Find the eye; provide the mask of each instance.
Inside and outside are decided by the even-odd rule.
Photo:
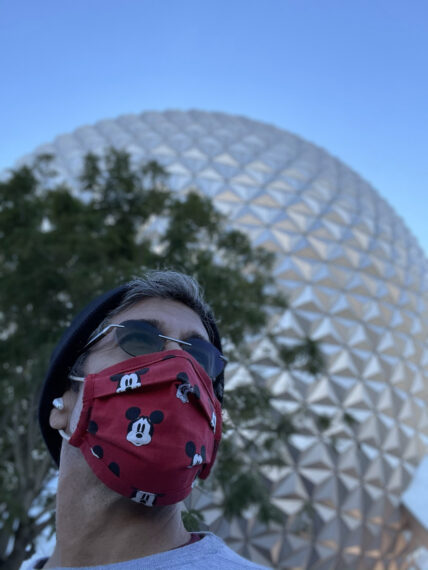
[[[126,353],[132,356],[136,356],[156,352],[162,350],[163,342],[160,338],[158,329],[146,321],[126,321],[122,323],[123,327],[117,329],[116,334],[117,342]]]

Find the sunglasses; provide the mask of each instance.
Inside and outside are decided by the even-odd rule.
[[[81,352],[87,351],[102,338],[114,330],[116,342],[125,352],[131,356],[138,356],[163,351],[166,340],[171,340],[181,345],[185,351],[189,353],[204,369],[213,382],[224,370],[227,360],[215,346],[209,342],[201,338],[195,337],[191,337],[185,340],[176,339],[162,334],[159,329],[149,322],[142,320],[129,320],[119,324],[110,324],[93,337],[86,345]]]

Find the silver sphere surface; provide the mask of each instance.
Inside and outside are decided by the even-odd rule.
[[[174,110],[122,116],[80,128],[36,149],[20,161],[27,163],[39,153],[55,154],[54,165],[62,178],[75,187],[83,156],[90,151],[101,155],[109,145],[129,152],[135,161],[157,160],[170,172],[169,185],[180,194],[194,187],[211,198],[233,226],[249,235],[253,245],[261,245],[276,253],[275,280],[290,299],[290,310],[273,314],[268,325],[273,341],[264,332],[251,340],[251,359],[229,364],[227,387],[261,381],[272,390],[274,408],[283,413],[296,413],[300,431],[283,446],[288,466],[267,470],[264,474],[273,502],[284,513],[284,524],[262,525],[253,514],[228,522],[222,518],[216,495],[194,494],[191,506],[203,507],[207,524],[237,551],[259,563],[282,569],[394,569],[407,567],[406,558],[412,547],[413,534],[407,530],[400,506],[401,496],[428,447],[427,382],[428,347],[427,260],[418,243],[388,203],[360,176],[324,150],[284,130],[243,117],[211,112]],[[282,344],[292,344],[306,336],[317,340],[327,361],[327,371],[315,378],[300,370],[286,371],[277,351]],[[327,417],[323,430],[316,420]]]

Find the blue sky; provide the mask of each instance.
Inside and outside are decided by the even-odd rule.
[[[199,108],[241,114],[285,128],[328,150],[366,178],[395,207],[428,253],[427,192],[428,168],[428,2],[422,0],[103,0],[0,0],[0,170],[13,165],[16,159],[57,135],[104,118],[150,110]]]

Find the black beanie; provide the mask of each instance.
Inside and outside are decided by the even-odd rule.
[[[62,439],[58,431],[50,427],[49,420],[53,400],[62,396],[69,387],[68,375],[78,356],[79,352],[83,350],[93,332],[114,308],[119,306],[130,287],[128,283],[111,290],[96,298],[87,305],[73,320],[62,336],[52,354],[49,366],[42,389],[39,405],[39,421],[43,437],[50,453],[58,466]],[[204,323],[212,343],[222,352],[221,339],[213,315],[209,314]],[[223,397],[224,372],[214,381],[214,391],[222,404]]]

